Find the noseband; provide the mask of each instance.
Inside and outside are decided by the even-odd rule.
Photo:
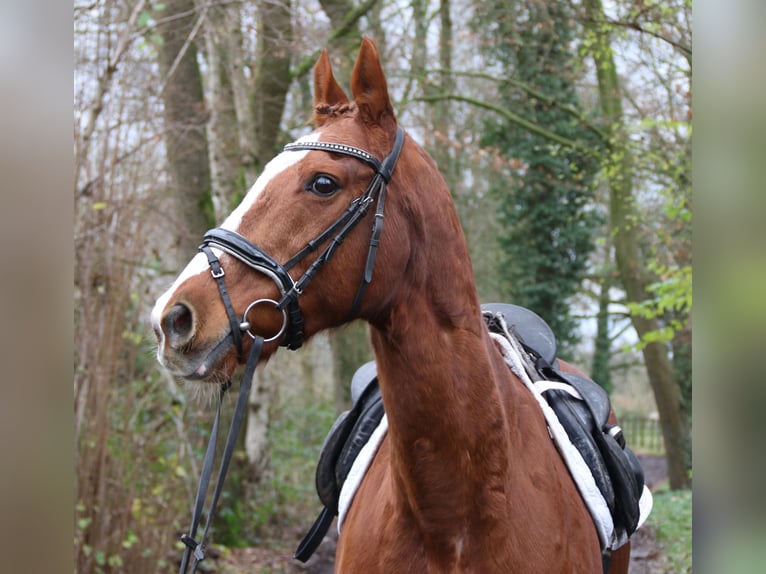
[[[240,357],[242,353],[241,333],[246,331],[251,338],[256,336],[249,330],[248,313],[257,304],[271,304],[282,313],[283,323],[278,333],[264,341],[275,340],[287,332],[283,345],[292,350],[299,348],[304,340],[304,320],[298,302],[299,297],[316,274],[331,258],[344,239],[365,216],[373,202],[377,199],[377,205],[372,227],[366,264],[361,282],[346,318],[351,319],[358,310],[366,290],[371,280],[383,223],[386,186],[390,180],[402,148],[404,139],[404,131],[398,128],[392,150],[381,163],[368,152],[349,145],[325,142],[298,142],[285,145],[284,151],[315,150],[350,156],[363,161],[374,169],[375,173],[363,194],[352,200],[349,206],[332,224],[285,263],[281,264],[257,245],[235,232],[219,227],[206,232],[200,249],[207,257],[212,276],[216,281],[228,315],[233,339]],[[280,290],[280,300],[258,299],[248,306],[240,322],[233,309],[223,279],[225,273],[211,247],[227,253],[253,269],[271,278]],[[288,271],[328,241],[332,237],[330,241],[299,279],[294,280]]]

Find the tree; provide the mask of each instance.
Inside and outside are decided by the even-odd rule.
[[[258,171],[276,153],[285,101],[292,79],[290,67],[292,56],[292,44],[293,35],[291,5],[290,0],[263,0],[259,5],[258,61],[253,95],[256,138],[256,147],[255,154]]]
[[[654,283],[641,247],[641,238],[634,192],[634,158],[624,120],[621,88],[610,41],[609,28],[604,24],[603,9],[600,0],[585,0],[583,5],[587,21],[591,23],[590,51],[595,63],[602,117],[610,133],[609,152],[604,160],[609,188],[610,227],[613,235],[616,264],[621,283],[629,303],[640,306],[651,299],[649,286]],[[675,489],[689,486],[687,449],[689,442],[689,429],[683,413],[680,390],[668,352],[668,347],[663,341],[647,341],[642,350],[647,371],[659,412],[667,456],[670,486]],[[656,317],[634,311],[631,315],[633,325],[640,338],[645,340],[648,334],[660,331],[662,327]]]
[[[491,58],[497,62],[503,76],[514,80],[500,86],[500,103],[531,122],[590,149],[585,151],[559,145],[548,138],[509,121],[490,119],[486,125],[482,143],[498,149],[513,164],[505,177],[497,181],[493,191],[499,196],[502,227],[498,271],[507,286],[507,298],[537,312],[551,325],[566,354],[566,347],[578,341],[577,326],[570,310],[570,299],[580,288],[593,247],[593,231],[600,222],[593,200],[592,184],[598,165],[594,152],[599,149],[600,140],[571,110],[580,111],[575,87],[577,54],[572,49],[575,34],[574,23],[566,3],[545,3],[532,1],[514,5],[511,9],[501,11],[500,6],[489,5],[480,22],[495,40],[488,47]]]
[[[254,153],[256,136],[251,103],[251,88],[245,76],[245,64],[240,6],[234,2],[210,6],[207,10],[204,31],[205,96],[209,113],[207,128],[212,195],[216,221],[222,221],[254,181],[257,176]]]
[[[165,139],[171,182],[172,195],[178,208],[176,231],[181,252],[181,260],[188,260],[196,251],[200,236],[209,228],[216,225],[211,193],[211,180],[206,129],[208,110],[204,97],[202,79],[197,59],[197,36],[204,18],[204,12],[197,13],[193,0],[170,0],[165,4],[167,16],[157,30],[161,38],[157,49],[158,61],[164,82],[160,93],[162,98],[165,123]]]
[[[176,211],[161,191],[166,178],[162,140],[163,128],[156,86],[164,84],[156,72],[156,59],[148,23],[160,13],[143,2],[128,4],[120,0],[75,5],[75,87],[75,211],[75,349],[74,404],[76,464],[75,571],[84,573],[103,572],[106,568],[127,571],[157,571],[158,556],[163,556],[171,534],[147,522],[170,523],[180,510],[160,479],[172,474],[189,437],[176,415],[184,410],[180,401],[171,405],[171,394],[151,361],[151,351],[144,345],[142,300],[149,295],[160,257],[151,247],[171,243],[167,215]],[[139,541],[143,552],[134,552]]]

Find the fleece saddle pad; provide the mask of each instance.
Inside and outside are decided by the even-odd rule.
[[[608,423],[611,406],[606,392],[592,380],[559,371],[556,358],[557,344],[551,328],[532,311],[515,305],[490,304],[483,306],[484,317],[491,335],[498,344],[509,365],[538,400],[558,449],[567,465],[592,516],[605,554],[621,545],[646,518],[651,507],[651,495],[643,482],[643,472],[634,454],[625,444],[621,429]],[[352,380],[351,389],[353,408],[340,415],[330,430],[321,451],[316,474],[316,488],[324,508],[296,551],[295,557],[305,562],[318,546],[337,514],[339,530],[356,491],[387,430],[387,422],[377,381],[375,362],[369,362],[358,369]],[[537,382],[532,382],[516,345],[525,356],[527,366],[534,363]]]

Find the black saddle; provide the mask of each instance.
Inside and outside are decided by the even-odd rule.
[[[529,354],[541,379],[566,383],[578,392],[580,399],[565,390],[551,389],[543,392],[543,396],[556,414],[572,443],[578,450],[588,466],[612,516],[616,532],[629,536],[636,530],[639,519],[639,501],[644,485],[643,470],[634,452],[626,445],[622,428],[608,423],[611,407],[608,395],[604,389],[593,381],[581,376],[561,371],[555,358],[556,350],[555,336],[543,319],[527,309],[513,305],[501,304],[489,304],[481,306],[490,331],[502,334],[502,328],[496,316],[501,314],[509,328]]]

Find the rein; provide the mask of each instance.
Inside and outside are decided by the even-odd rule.
[[[217,258],[210,248],[203,244],[199,249],[207,256],[211,274],[216,283],[231,326],[231,334],[239,359],[243,356],[242,331],[247,331],[253,341],[240,384],[239,395],[225,443],[214,490],[203,532],[199,542],[195,539],[202,517],[204,504],[211,476],[218,438],[218,433],[223,397],[231,385],[231,379],[220,386],[216,414],[205,454],[201,475],[192,511],[192,522],[188,533],[181,536],[181,540],[186,546],[180,565],[179,574],[186,574],[189,570],[193,574],[205,557],[204,552],[206,539],[215,514],[217,504],[231,459],[247,405],[251,384],[265,340],[261,337],[250,333],[246,318],[248,311],[257,301],[246,310],[242,322],[238,321],[225,284],[225,273]]]
[[[375,170],[375,174],[362,195],[353,199],[346,210],[318,236],[282,265],[257,245],[233,231],[221,228],[212,229],[205,233],[200,250],[206,253],[212,270],[212,258],[217,259],[210,248],[215,247],[227,253],[253,269],[264,274],[274,281],[280,292],[281,300],[260,299],[251,303],[244,314],[241,325],[248,324],[245,329],[252,338],[246,316],[250,309],[257,304],[270,303],[283,313],[283,322],[281,330],[265,342],[276,339],[286,332],[286,337],[282,345],[294,351],[302,346],[304,338],[303,329],[304,321],[298,302],[299,297],[317,273],[332,257],[337,249],[347,236],[366,215],[372,203],[377,201],[364,272],[357,293],[346,317],[347,321],[357,313],[368,285],[371,281],[383,224],[386,189],[403,146],[404,130],[398,128],[392,150],[382,162],[364,150],[343,144],[324,142],[298,142],[285,145],[284,151],[314,150],[347,155],[365,162]],[[288,271],[320,247],[330,241],[299,279],[294,280]],[[232,321],[232,337],[236,340],[239,335],[237,326]]]
[[[358,290],[346,319],[350,319],[357,312],[372,275],[383,224],[386,186],[390,179],[403,146],[404,131],[398,128],[392,150],[382,162],[364,150],[348,145],[324,142],[291,143],[283,151],[316,150],[349,155],[367,163],[375,170],[375,174],[362,195],[352,200],[348,208],[325,230],[283,265],[279,263],[258,246],[235,232],[218,227],[206,232],[199,250],[206,255],[211,274],[216,283],[230,323],[232,341],[241,360],[243,353],[242,332],[247,333],[253,341],[241,381],[237,402],[225,444],[213,494],[203,532],[199,543],[196,539],[214,462],[223,397],[232,384],[230,380],[220,386],[216,415],[205,455],[200,479],[192,511],[192,523],[188,532],[180,537],[186,546],[178,573],[196,572],[200,562],[205,558],[205,544],[244,416],[252,380],[264,343],[276,340],[286,333],[286,341],[282,344],[292,350],[302,346],[304,320],[297,300],[313,277],[331,258],[337,248],[367,213],[371,204],[377,200],[365,268]],[[271,278],[280,290],[281,300],[259,299],[248,305],[240,321],[235,312],[224,280],[225,272],[212,248],[214,247],[229,254],[253,269]],[[266,339],[251,332],[247,317],[252,308],[263,303],[272,305],[283,314],[282,328],[274,335]],[[330,242],[296,282],[292,278],[288,271],[334,235]]]

